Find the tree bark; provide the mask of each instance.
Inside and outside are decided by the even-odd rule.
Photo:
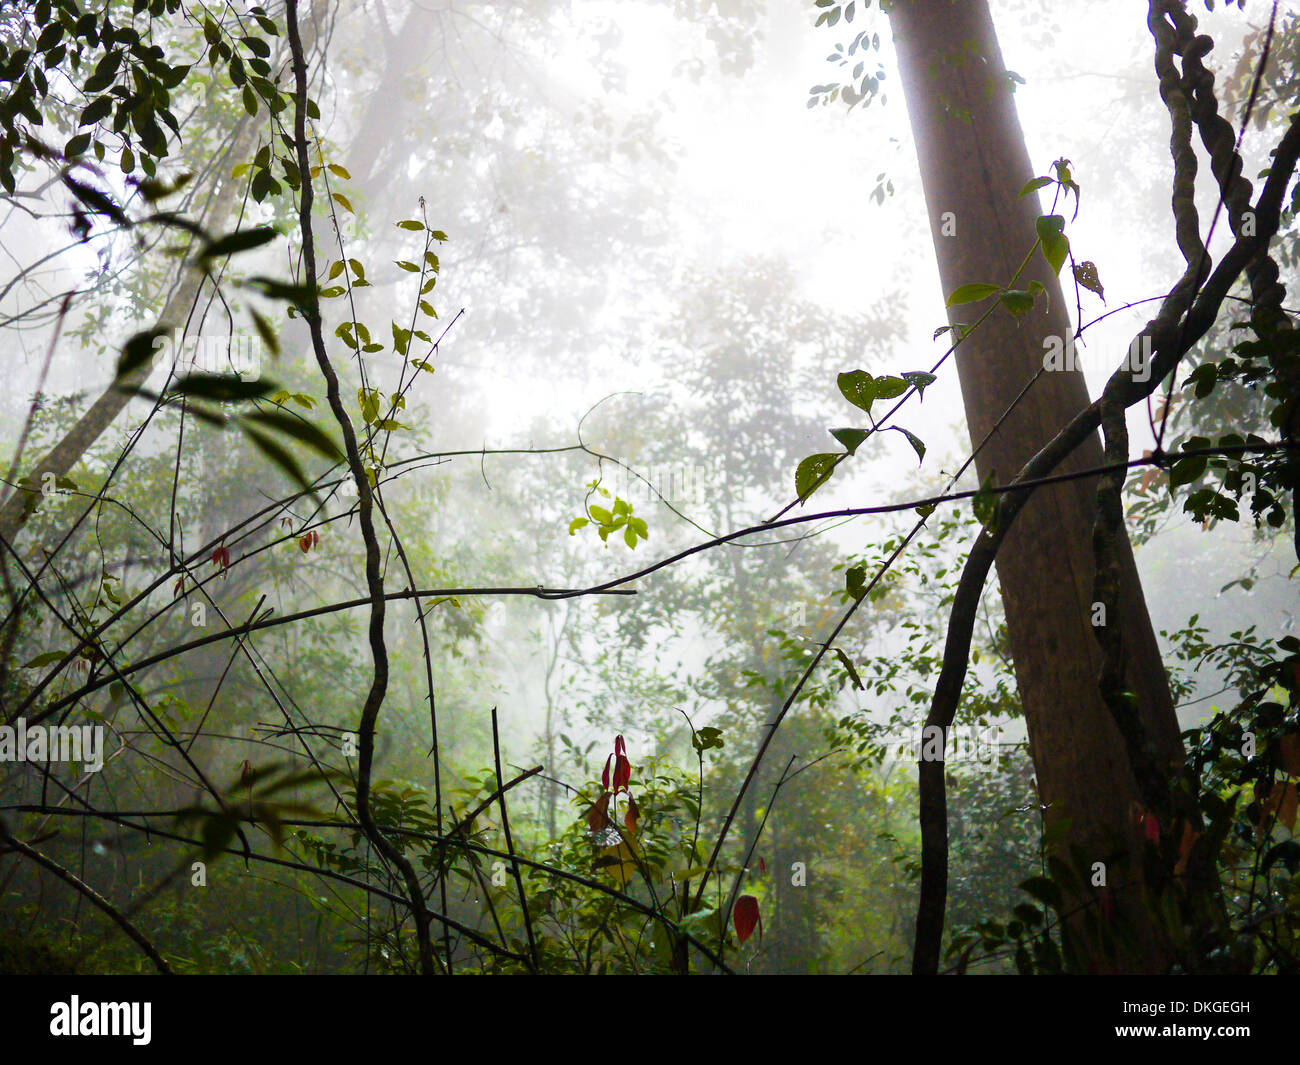
[[[1098,684],[1102,661],[1092,626],[1094,561],[1091,541],[1096,505],[1096,482],[1090,478],[1038,489],[1016,520],[998,556],[997,568],[1015,671],[1047,825],[1069,822],[1062,852],[1076,845],[1088,862],[1105,862],[1113,875],[1116,846],[1128,852],[1133,875],[1141,870],[1134,815],[1140,794],[1119,732],[1101,697]],[[890,15],[944,293],[970,282],[1008,283],[1036,240],[1037,194],[1018,195],[1034,175],[986,0],[898,2]],[[995,431],[994,426],[1043,366],[1045,337],[1071,337],[1061,285],[1037,252],[1015,288],[1039,281],[1046,290],[1031,313],[1018,320],[1001,307],[958,347],[955,356],[972,446],[982,448],[975,459],[979,477],[1005,483],[1089,401],[1085,380],[1077,370],[1043,373]],[[1139,702],[1141,721],[1161,762],[1173,772],[1182,764],[1183,748],[1167,680],[1127,536],[1121,533],[1118,549],[1121,578],[1119,608],[1104,623],[1120,627],[1125,654],[1124,677]],[[1135,968],[1162,971],[1168,959],[1136,897],[1126,909],[1144,945]],[[1103,464],[1102,447],[1094,432],[1059,470],[1063,473]],[[951,321],[974,320],[967,307],[952,309]],[[1122,886],[1110,878],[1108,886],[1122,898]]]

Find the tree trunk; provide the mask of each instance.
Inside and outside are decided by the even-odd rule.
[[[12,543],[41,499],[40,488],[46,473],[59,478],[67,475],[121,414],[152,371],[152,360],[147,360],[111,383],[61,440],[26,473],[32,484],[26,488],[12,490],[0,505],[0,542]],[[204,276],[183,263],[155,327],[169,332],[184,329],[192,308],[196,306]],[[208,233],[221,234],[229,221],[240,186],[226,175],[228,169],[218,168],[215,172],[220,184],[204,213],[201,224]],[[249,155],[256,144],[260,128],[255,120],[245,115],[238,120],[226,158],[238,161]],[[322,5],[315,5],[305,27],[307,48],[314,47]]]
[[[997,568],[1015,669],[1041,799],[1049,826],[1069,821],[1063,854],[1073,845],[1087,862],[1105,862],[1114,896],[1125,899],[1113,860],[1117,846],[1129,852],[1131,876],[1141,869],[1133,816],[1139,795],[1124,743],[1099,693],[1100,654],[1092,629],[1094,478],[1039,488],[1013,525],[998,556]],[[1036,240],[1037,194],[1018,195],[1033,174],[986,0],[927,0],[897,3],[890,15],[944,293],[970,282],[1007,284]],[[1015,288],[1039,281],[1049,297],[1018,321],[1001,307],[957,349],[955,356],[972,446],[991,436],[975,458],[979,477],[1006,483],[1089,399],[1084,379],[1078,371],[1047,372],[1031,387],[995,433],[993,427],[1043,365],[1045,337],[1069,338],[1071,332],[1060,283],[1038,252]],[[1127,536],[1120,536],[1121,609],[1105,623],[1121,626],[1127,683],[1140,702],[1142,721],[1163,764],[1181,764],[1183,750],[1170,692]],[[1169,960],[1135,891],[1124,908],[1143,946],[1126,962],[1091,958],[1097,966],[1163,970]],[[1061,466],[1062,473],[1103,464],[1102,448],[1095,433]],[[952,310],[952,322],[976,317],[961,306]]]

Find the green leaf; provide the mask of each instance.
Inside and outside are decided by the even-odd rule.
[[[908,384],[917,389],[919,399],[923,397],[924,389],[935,382],[937,378],[934,374],[922,371],[911,371],[902,373],[901,376]]]
[[[124,345],[117,367],[117,375],[119,379],[139,367],[151,362],[154,358],[156,340],[167,337],[168,330],[156,328],[136,334]]]
[[[1029,290],[1005,290],[1000,297],[1000,302],[1013,316],[1019,318],[1032,311],[1034,304],[1034,296]]]
[[[845,577],[846,591],[855,599],[859,600],[865,595],[866,573],[865,567],[857,566],[845,570]]]
[[[425,229],[423,222],[415,220],[403,220],[394,224],[400,228],[417,231]]]
[[[277,387],[271,381],[242,379],[228,374],[191,373],[178,378],[169,392],[219,402],[234,402],[247,401],[265,396]]]
[[[908,430],[901,427],[893,427],[899,432],[903,434],[914,449],[918,455],[919,461],[923,461],[926,451],[926,446],[923,441]]]
[[[332,461],[340,461],[344,458],[342,450],[334,440],[319,427],[311,422],[283,410],[252,411],[244,416],[243,421],[263,426],[298,440]]]
[[[875,379],[876,393],[876,399],[891,399],[899,397],[909,391],[909,384],[901,377],[891,375]]]
[[[801,461],[797,468],[795,477],[796,491],[800,502],[805,502],[812,493],[828,480],[841,456],[833,454],[822,453],[810,456]]]
[[[854,428],[829,429],[830,434],[845,447],[847,453],[852,456],[869,434],[867,430]]]
[[[1073,271],[1076,281],[1085,288],[1095,293],[1105,302],[1104,291],[1095,263],[1087,260],[1074,266]]]
[[[276,230],[270,227],[263,226],[234,232],[209,242],[200,253],[200,258],[205,260],[216,257],[240,253],[265,245],[279,236]]]
[[[1064,236],[1065,218],[1060,215],[1046,215],[1038,217],[1035,224],[1044,257],[1052,268],[1058,274],[1066,259],[1069,251],[1069,240]]]
[[[997,494],[991,491],[994,480],[994,473],[990,472],[989,477],[985,480],[972,500],[973,509],[976,517],[982,525],[988,527],[994,518],[997,502]]]
[[[1051,184],[1053,179],[1049,177],[1037,177],[1028,182],[1020,192],[1018,198],[1021,198],[1034,192],[1043,187]]]
[[[51,651],[36,656],[30,660],[24,663],[24,668],[35,668],[40,667],[64,660],[67,656],[67,652],[61,651]]]
[[[946,306],[953,306],[981,301],[1001,291],[1000,286],[984,283],[971,283],[958,287],[947,299]]]
[[[83,111],[79,120],[79,125],[91,125],[100,121],[110,113],[114,99],[111,95],[106,94],[95,98]]]
[[[1204,473],[1208,463],[1208,456],[1198,455],[1181,459],[1172,466],[1169,476],[1169,485],[1171,490],[1183,485],[1194,481]]]
[[[299,487],[314,497],[316,493],[294,456],[273,437],[251,425],[245,424],[240,427],[254,444],[270,461],[281,469]]]
[[[838,375],[837,380],[840,391],[849,402],[863,410],[869,412],[872,404],[877,395],[875,381],[870,373],[860,369]]]
[[[835,655],[848,674],[855,690],[864,690],[864,686],[859,674],[854,666],[843,650],[837,647],[834,650]]]

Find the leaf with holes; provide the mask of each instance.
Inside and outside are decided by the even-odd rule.
[[[801,461],[796,471],[796,492],[800,502],[804,502],[822,485],[828,480],[841,456],[833,454],[822,453],[810,456]]]
[[[901,374],[902,378],[917,390],[919,400],[923,398],[923,393],[925,388],[934,383],[937,379],[934,374],[922,371],[909,371]]]
[[[898,432],[902,433],[911,445],[918,455],[919,462],[923,461],[926,451],[926,446],[922,440],[907,429],[900,427],[895,427]]]
[[[1097,294],[1105,304],[1104,292],[1095,263],[1089,261],[1085,261],[1074,266],[1073,271],[1076,281],[1085,288]]]
[[[861,369],[839,374],[837,380],[840,391],[849,402],[863,410],[869,412],[873,402],[877,397],[875,380],[870,373]]]

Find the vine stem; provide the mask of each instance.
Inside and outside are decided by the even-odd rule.
[[[341,430],[348,466],[358,491],[359,526],[366,552],[366,582],[370,602],[369,641],[373,662],[372,682],[363,705],[358,733],[358,766],[356,786],[357,819],[378,852],[400,873],[414,920],[421,973],[430,976],[442,968],[433,951],[430,929],[432,919],[415,869],[399,848],[382,834],[375,822],[371,808],[371,776],[373,767],[375,726],[387,690],[389,669],[384,630],[386,607],[380,550],[373,517],[374,498],[359,451],[354,427],[342,403],[338,377],[325,348],[316,280],[317,274],[311,214],[314,199],[306,135],[307,71],[298,24],[298,0],[286,0],[286,21],[294,75],[294,139],[301,180],[299,211],[303,264],[311,294],[304,311],[314,353],[326,385],[328,405]]]

